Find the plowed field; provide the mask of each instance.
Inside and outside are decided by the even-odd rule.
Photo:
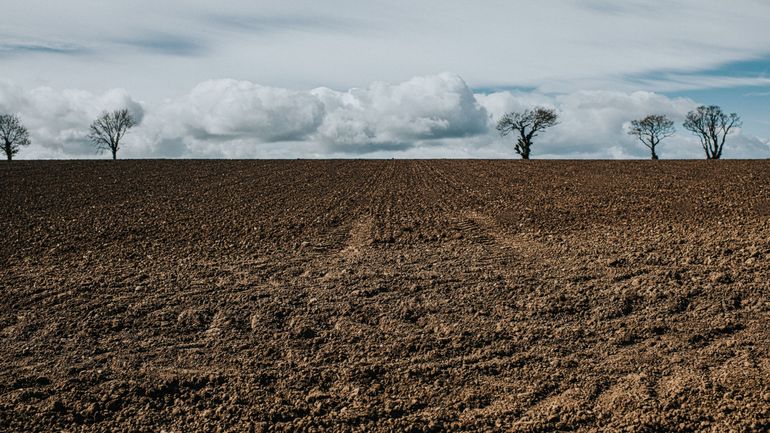
[[[148,161],[16,162],[0,165],[0,431],[188,432],[193,431],[681,431],[768,431],[770,427],[770,161],[650,161],[598,162],[516,161],[385,161]]]

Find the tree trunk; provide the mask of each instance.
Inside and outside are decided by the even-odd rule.
[[[520,155],[523,160],[528,160],[530,156],[530,149],[529,145],[525,143],[525,144],[521,146],[521,152],[519,152]]]
[[[654,147],[652,148],[651,149],[651,159],[654,160],[658,160],[659,158],[655,151]]]
[[[112,150],[112,159],[115,160],[116,160],[116,150]]]
[[[531,146],[532,142],[527,139],[523,139],[520,144],[521,150],[520,154],[523,160],[528,160],[530,159]]]

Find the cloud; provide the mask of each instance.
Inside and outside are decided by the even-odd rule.
[[[703,158],[698,140],[680,126],[687,112],[700,104],[690,98],[673,98],[651,92],[585,91],[554,95],[530,91],[504,91],[474,94],[460,76],[447,73],[415,78],[399,83],[376,82],[366,87],[340,91],[324,88],[302,91],[270,87],[233,79],[208,80],[196,86],[185,96],[148,106],[138,102],[125,90],[116,89],[99,94],[76,90],[59,90],[43,87],[28,91],[8,83],[0,83],[0,112],[18,112],[31,132],[33,145],[21,152],[19,158],[78,158],[95,156],[93,148],[86,140],[88,124],[103,111],[126,107],[143,122],[127,136],[120,156],[146,158],[259,158],[434,157],[497,158],[515,157],[510,137],[499,137],[494,128],[495,121],[505,113],[541,105],[555,108],[560,114],[560,124],[537,137],[533,150],[534,158],[648,158],[648,150],[625,132],[630,120],[650,114],[665,114],[674,120],[680,132],[660,145],[661,158]],[[766,158],[770,153],[767,140],[738,131],[728,139],[725,158]]]
[[[81,55],[89,53],[91,50],[83,45],[53,40],[14,39],[9,39],[0,39],[0,57],[18,56],[25,54],[48,54],[71,55]]]
[[[742,131],[738,131],[734,134],[731,134],[725,144],[724,153],[729,158],[743,159],[766,158],[770,158],[770,140],[763,139],[755,136],[742,133]],[[698,140],[691,139],[694,145]]]
[[[146,99],[159,99],[157,81],[163,81],[168,94],[179,94],[204,78],[224,76],[245,77],[274,86],[303,87],[320,84],[343,89],[381,79],[399,82],[407,74],[427,74],[439,70],[456,71],[473,84],[489,87],[509,86],[534,87],[546,92],[557,84],[559,93],[590,89],[628,90],[629,80],[637,89],[663,91],[668,78],[677,83],[677,74],[708,72],[733,62],[767,59],[770,52],[765,41],[770,37],[770,2],[757,0],[674,0],[666,2],[647,0],[558,0],[539,2],[480,0],[446,8],[446,1],[426,0],[418,2],[398,0],[259,1],[233,0],[225,2],[136,0],[132,2],[115,2],[26,0],[7,4],[0,17],[3,34],[21,40],[57,40],[63,37],[72,47],[24,44],[14,48],[20,54],[2,66],[4,76],[32,87],[41,81],[64,88],[79,83],[93,89],[125,84]],[[71,52],[73,47],[91,47],[101,62],[50,55],[44,67],[39,54]],[[665,70],[672,76],[637,84],[633,78]],[[734,85],[728,80],[711,80],[705,85]],[[146,74],[148,61],[157,66],[153,74]]]
[[[657,2],[646,0],[626,0],[619,2],[612,0],[578,0],[578,6],[592,11],[615,16],[620,16],[628,14],[636,14],[634,15],[649,13],[654,10]]]
[[[318,140],[337,150],[344,150],[356,153],[366,153],[382,149],[404,150],[421,141],[447,138],[468,137],[485,133],[488,127],[488,113],[477,101],[465,82],[457,75],[445,73],[435,76],[419,77],[397,84],[378,82],[365,89],[355,89],[342,93],[326,89],[316,89],[313,93],[325,104],[327,115],[316,136]]]
[[[127,108],[140,123],[144,117],[144,108],[123,89],[114,89],[99,95],[79,90],[57,90],[47,87],[42,87],[27,91],[8,83],[0,83],[0,112],[19,114],[22,121],[29,130],[33,144],[29,149],[23,149],[19,157],[62,158],[95,156],[95,150],[87,140],[88,128],[91,122],[104,111]]]
[[[175,35],[159,32],[135,38],[115,39],[116,43],[129,46],[150,53],[161,55],[166,55],[188,57],[201,56],[205,54],[209,51],[207,46],[195,38],[181,35]]]
[[[324,106],[318,99],[309,93],[262,86],[246,81],[224,79],[206,81],[195,87],[188,96],[161,109],[160,117],[170,121],[184,133],[196,139],[205,140],[225,141],[243,138],[252,138],[260,142],[301,141],[317,130],[324,117]]]
[[[262,86],[250,82],[227,79],[206,81],[198,85],[184,98],[169,102],[159,109],[152,121],[148,121],[147,130],[155,130],[148,139],[157,143],[156,149],[166,147],[161,143],[170,143],[179,148],[178,136],[192,149],[210,156],[216,154],[210,143],[220,143],[221,155],[232,155],[232,148],[251,147],[256,155],[268,148],[274,155],[278,149],[295,148],[293,155],[302,156],[299,149],[314,155],[335,154],[362,155],[380,151],[404,151],[417,146],[431,146],[434,140],[482,135],[488,131],[488,114],[462,79],[453,73],[419,77],[397,84],[378,82],[364,88],[342,92],[320,87],[310,91],[298,91]],[[297,143],[311,144],[297,147]]]
[[[660,114],[667,115],[678,124],[683,120],[686,113],[697,105],[694,101],[684,98],[670,98],[659,94],[647,92],[630,92],[584,91],[556,97],[556,102],[563,114],[561,123],[554,128],[554,134],[543,143],[543,153],[558,155],[607,155],[604,157],[621,158],[647,157],[647,150],[627,135],[624,125],[631,120],[643,117],[649,114]],[[665,148],[661,147],[661,156],[666,157]]]
[[[225,30],[253,33],[264,35],[270,33],[294,31],[311,32],[317,33],[322,32],[344,32],[362,28],[361,24],[355,23],[350,20],[344,20],[330,16],[308,15],[301,14],[291,15],[253,15],[235,14],[229,15],[216,14],[205,17],[204,22]]]
[[[665,74],[658,78],[640,79],[630,80],[636,82],[640,87],[649,88],[654,88],[661,92],[678,92],[691,90],[718,89],[742,87],[759,87],[770,86],[770,78],[763,76],[746,77],[715,75],[693,74]]]
[[[746,93],[742,96],[751,97],[770,97],[770,92],[748,92],[750,93]]]
[[[626,126],[630,120],[641,118],[649,114],[663,114],[674,120],[678,133],[661,144],[658,153],[663,158],[703,158],[699,142],[680,126],[686,114],[700,104],[688,98],[672,98],[652,92],[581,91],[572,93],[552,96],[535,93],[500,92],[487,95],[476,95],[481,104],[497,119],[504,113],[538,105],[556,108],[560,114],[560,124],[540,135],[533,148],[533,156],[537,158],[577,158],[624,159],[649,157],[648,150],[626,133]],[[761,139],[743,134],[739,132],[730,136],[725,147],[724,158],[764,158],[770,154],[770,147]],[[513,146],[508,140],[501,140],[508,146]]]

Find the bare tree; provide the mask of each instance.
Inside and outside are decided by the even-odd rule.
[[[556,111],[549,108],[537,107],[531,110],[527,109],[522,112],[512,112],[504,115],[499,121],[497,125],[497,129],[503,137],[517,132],[519,136],[515,145],[515,151],[524,159],[529,159],[531,151],[532,140],[541,132],[548,128],[558,124],[558,115]]]
[[[628,134],[637,137],[644,145],[650,149],[651,153],[652,160],[658,160],[659,158],[656,152],[656,148],[664,138],[670,137],[675,134],[674,122],[663,115],[649,115],[641,119],[632,121]]]
[[[733,128],[739,128],[743,125],[740,117],[735,113],[725,114],[719,106],[700,106],[696,110],[689,112],[684,123],[684,128],[690,131],[698,137],[705,152],[707,159],[720,159],[726,139]]]
[[[13,156],[19,152],[21,146],[26,146],[30,144],[29,135],[28,130],[23,125],[17,115],[7,114],[0,114],[0,145],[7,158],[8,162],[12,160]]]
[[[123,109],[110,112],[104,113],[90,125],[89,139],[97,148],[99,152],[110,150],[114,161],[118,150],[119,150],[120,142],[130,128],[136,125],[137,122],[127,109]]]

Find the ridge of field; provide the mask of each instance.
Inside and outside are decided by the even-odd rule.
[[[20,161],[0,166],[0,430],[9,431],[599,431],[767,431],[770,427],[770,161],[667,161],[300,160],[294,161]]]

